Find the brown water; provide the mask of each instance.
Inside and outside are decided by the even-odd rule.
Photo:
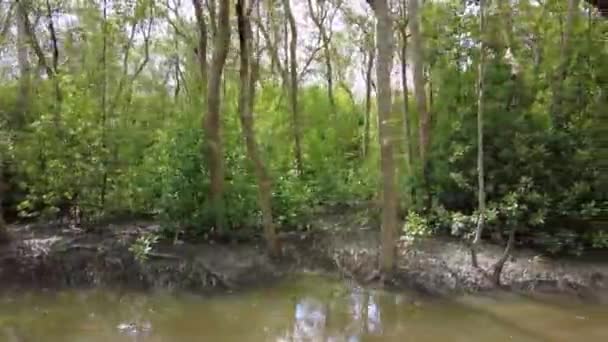
[[[147,341],[151,342],[226,341],[422,341],[608,341],[608,307],[558,298],[538,300],[510,294],[460,297],[453,300],[424,299],[405,293],[398,294],[379,291],[364,290],[316,276],[303,276],[286,281],[274,287],[247,292],[206,298],[187,294],[173,295],[160,293],[146,294],[111,290],[9,293],[0,295],[0,341],[80,342]]]

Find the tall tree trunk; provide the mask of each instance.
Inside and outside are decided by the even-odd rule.
[[[240,49],[240,79],[239,112],[243,135],[246,145],[248,155],[253,165],[258,185],[258,199],[262,215],[265,237],[270,254],[277,257],[280,253],[280,248],[277,237],[272,215],[271,194],[271,182],[265,166],[259,154],[255,133],[254,125],[253,110],[255,99],[255,86],[257,75],[258,61],[250,62],[252,36],[249,17],[251,12],[251,7],[245,11],[244,7],[243,0],[237,0],[236,9],[238,20],[239,43]]]
[[[207,81],[208,83],[207,74],[208,65],[207,60],[207,27],[204,15],[203,14],[201,0],[192,0],[193,5],[198,28],[198,35],[199,37],[197,50],[197,54],[201,76],[201,94],[206,94],[207,90]]]
[[[579,16],[579,0],[568,0],[568,6],[565,31],[563,33],[560,55],[560,61],[557,70],[557,79],[556,81],[552,99],[551,110],[554,127],[561,129],[565,128],[568,120],[567,111],[564,107],[564,84],[569,72],[568,67],[570,63],[572,46],[572,39],[574,35],[574,31],[575,23]]]
[[[16,127],[19,127],[25,123],[25,116],[29,109],[31,81],[31,70],[28,56],[27,39],[27,35],[24,17],[27,14],[23,11],[21,6],[19,6],[16,11],[17,39],[17,53],[19,69],[20,73],[19,77],[19,92],[17,100],[19,116],[14,123]]]
[[[174,59],[175,57],[174,64],[174,73],[173,77],[175,81],[174,98],[174,102],[177,103],[181,90],[182,85],[181,82],[181,76],[180,60],[179,53],[180,49],[178,37],[176,32],[174,30],[174,44],[175,54]]]
[[[331,58],[331,51],[329,45],[329,41],[324,43],[324,56],[326,67],[326,75],[327,87],[328,97],[332,110],[335,111],[336,107],[335,98],[333,90],[334,87],[333,82],[333,70]],[[336,113],[331,113],[334,114]]]
[[[397,220],[397,199],[395,179],[395,169],[393,145],[393,125],[391,112],[391,71],[393,55],[393,44],[392,21],[387,0],[369,0],[375,13],[376,19],[376,44],[378,51],[378,64],[376,70],[376,75],[378,83],[378,99],[377,103],[379,131],[379,138],[381,157],[381,163],[383,183],[382,190],[383,196],[381,243],[380,269],[385,274],[390,274],[395,267]]]
[[[426,88],[424,74],[424,67],[422,45],[422,39],[420,29],[420,25],[419,0],[408,0],[408,24],[410,29],[411,39],[411,51],[413,70],[414,91],[419,119],[419,157],[418,174],[424,185],[424,196],[426,196],[427,203],[431,201],[426,169],[428,162],[428,154],[431,138],[431,115],[428,109],[427,104]]]
[[[108,32],[107,28],[107,0],[103,0],[103,4],[102,43],[102,54],[101,58],[102,78],[101,101],[101,112],[102,146],[105,150],[107,146],[106,140],[107,138],[107,129],[106,125],[107,119],[107,75],[107,36]],[[104,169],[102,175],[100,195],[100,206],[103,213],[104,212],[108,178],[107,163],[104,156]]]
[[[287,20],[283,20],[283,25],[282,29],[283,39],[282,38],[283,46],[283,50],[284,58],[283,62],[282,62],[288,73],[289,73],[290,67],[289,62],[290,58],[289,54],[290,54],[289,28],[288,24],[289,25]],[[287,83],[291,88],[291,81],[287,81],[289,82]]]
[[[289,93],[292,116],[292,121],[294,136],[294,147],[296,167],[297,171],[300,176],[303,174],[303,165],[301,143],[301,127],[298,106],[298,81],[297,58],[297,26],[291,9],[290,0],[282,0],[285,13],[287,17],[290,29],[289,55],[290,65],[290,91]]]
[[[375,54],[375,46],[369,46],[369,54],[367,58],[367,61],[365,73],[366,90],[365,109],[364,135],[363,144],[363,153],[365,156],[369,153],[371,122],[372,90],[372,85],[373,81],[372,77],[374,64]]]
[[[408,173],[413,172],[413,151],[410,118],[409,102],[407,78],[407,41],[408,37],[407,34],[406,25],[405,23],[400,27],[401,49],[401,78],[403,97],[403,133],[405,137],[404,142],[405,158],[405,165]],[[410,201],[415,198],[414,187],[411,187],[407,195],[410,199]],[[403,19],[406,20],[405,15],[405,10],[406,6],[405,0],[402,0]]]
[[[207,114],[205,118],[204,126],[207,149],[207,159],[211,177],[210,193],[210,197],[214,212],[215,220],[215,228],[222,232],[225,227],[224,206],[223,194],[224,178],[224,167],[222,141],[220,131],[221,121],[220,116],[221,94],[221,84],[223,72],[228,52],[230,40],[230,1],[221,1],[219,7],[217,35],[214,40],[214,48],[209,76],[209,80],[207,96]]]
[[[48,25],[49,35],[51,39],[52,51],[52,67],[54,75],[57,76],[59,71],[58,69],[59,61],[59,54],[58,41],[55,29],[51,5],[49,0],[46,0],[46,4]],[[62,99],[62,95],[59,83],[59,81],[56,76],[53,80],[55,85],[55,89],[56,105],[57,116],[61,115],[60,114]]]
[[[422,48],[422,40],[420,28],[419,0],[408,0],[409,10],[409,25],[412,43],[412,49],[411,53],[412,57],[414,88],[419,119],[419,149],[420,163],[424,166],[426,159],[427,148],[430,141],[430,114],[427,109],[426,90],[424,76],[424,66]]]
[[[485,54],[485,12],[486,8],[485,4],[485,0],[479,0],[480,8],[480,54],[478,68],[478,87],[477,130],[477,143],[478,147],[477,160],[478,182],[478,219],[474,237],[471,247],[471,262],[474,267],[478,267],[477,254],[477,249],[480,242],[484,227],[486,206],[485,199],[484,164],[483,125],[484,103]]]

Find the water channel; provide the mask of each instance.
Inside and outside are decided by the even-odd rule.
[[[343,341],[347,342],[376,341],[608,341],[608,307],[561,297],[534,298],[514,294],[470,295],[448,299],[426,298],[406,293],[391,293],[379,290],[365,290],[347,283],[316,276],[298,276],[271,287],[238,293],[205,297],[189,294],[149,293],[115,290],[16,291],[0,293],[0,341],[13,342],[109,342],[136,341],[159,342],[220,341]]]

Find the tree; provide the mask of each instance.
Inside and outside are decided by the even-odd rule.
[[[424,73],[424,68],[422,38],[420,26],[419,0],[408,0],[408,22],[411,38],[411,57],[413,69],[413,73],[414,91],[418,116],[418,131],[419,143],[418,164],[417,168],[418,172],[418,176],[423,185],[422,195],[426,197],[425,205],[430,206],[431,202],[430,191],[430,186],[427,173],[428,155],[431,143],[431,114],[427,105],[426,84]]]
[[[407,26],[408,22],[407,17],[407,4],[406,0],[401,0],[399,9],[401,15],[398,27],[401,49],[399,56],[400,56],[401,68],[401,81],[403,97],[403,125],[405,160],[405,165],[407,172],[412,173],[414,164],[413,145],[411,130],[409,103],[408,89],[407,72],[408,68],[407,63],[407,49],[408,39]],[[413,200],[414,196],[414,187],[411,187],[411,192],[408,194]]]
[[[197,51],[196,49],[197,54],[201,77],[201,93],[206,94],[208,81],[207,76],[208,63],[207,62],[207,26],[203,12],[202,7],[201,0],[192,0],[193,6],[195,11],[195,15],[199,32],[198,33],[199,37]]]
[[[365,62],[365,72],[364,76],[365,80],[365,115],[363,147],[364,155],[367,155],[369,151],[370,137],[371,116],[372,98],[373,72],[376,50],[374,40],[373,33],[365,36],[371,40],[370,45],[365,47],[364,53],[366,54]]]
[[[220,236],[256,237],[259,227],[271,250],[279,250],[275,229],[300,226],[319,204],[357,200],[366,201],[378,194],[383,202],[383,271],[388,271],[398,218],[393,214],[391,184],[414,199],[406,210],[440,231],[463,226],[454,232],[476,248],[481,240],[511,246],[529,241],[550,252],[582,250],[586,246],[608,246],[604,233],[593,226],[581,232],[566,225],[566,218],[587,222],[600,214],[602,170],[600,120],[605,101],[607,46],[598,36],[607,29],[608,22],[591,9],[583,21],[583,1],[515,1],[483,2],[483,27],[479,27],[476,2],[383,0],[362,11],[355,1],[246,1],[186,0],[109,2],[105,1],[0,1],[0,42],[4,64],[0,63],[0,119],[12,141],[8,153],[4,153],[5,178],[4,199],[6,220],[11,222],[20,214],[52,219],[63,214],[77,195],[78,205],[90,219],[118,214],[155,213],[174,233],[188,230],[196,236],[217,237],[213,229],[224,229]],[[392,79],[386,70],[400,71],[399,79]],[[298,18],[307,9],[308,26]],[[486,270],[490,277],[505,264]],[[241,5],[235,16],[229,16],[234,4]],[[391,69],[393,52],[401,59]],[[231,36],[241,47],[230,47]],[[192,16],[184,12],[192,3]]]
[[[365,124],[363,134],[363,155],[367,155],[369,152],[370,130],[371,124],[372,102],[372,85],[374,82],[372,75],[374,70],[374,60],[376,57],[376,50],[375,46],[369,47],[366,52],[365,69]]]
[[[473,267],[478,267],[477,254],[477,249],[480,242],[484,227],[486,206],[485,199],[484,159],[483,130],[484,98],[485,54],[486,56],[484,39],[485,27],[485,10],[486,12],[485,0],[479,0],[479,19],[480,41],[478,69],[478,83],[477,106],[477,150],[478,196],[478,214],[477,225],[473,241],[471,245],[471,259]]]
[[[204,128],[207,147],[207,158],[211,177],[210,194],[211,203],[214,211],[216,228],[221,231],[225,228],[224,205],[223,201],[224,169],[222,138],[220,132],[220,120],[221,88],[222,76],[228,52],[230,41],[230,1],[220,1],[217,28],[217,34],[214,38],[213,54],[212,59],[207,90],[207,110]]]
[[[52,9],[48,0],[46,2],[46,6],[47,24],[52,46],[52,65],[48,62],[44,52],[35,34],[35,31],[30,22],[28,15],[32,4],[26,0],[17,0],[17,10],[19,18],[19,23],[23,30],[31,47],[38,59],[38,64],[46,71],[47,77],[54,83],[55,99],[54,107],[55,117],[55,125],[58,130],[60,123],[59,116],[60,106],[63,98],[60,86],[60,82],[57,76],[58,72],[59,51],[52,13]]]
[[[251,63],[251,47],[252,35],[250,23],[250,18],[253,7],[251,3],[246,10],[244,0],[237,0],[236,9],[238,24],[240,55],[240,74],[239,111],[242,130],[249,158],[252,162],[258,185],[258,200],[260,208],[262,212],[262,217],[266,242],[271,255],[276,256],[280,255],[280,248],[272,215],[271,186],[271,182],[263,161],[259,154],[255,133],[253,111],[255,100],[255,91],[258,71],[259,57]]]
[[[298,72],[297,49],[298,40],[297,27],[291,7],[290,0],[282,0],[283,8],[289,24],[289,31],[290,35],[289,46],[289,60],[290,64],[289,69],[289,93],[294,139],[294,151],[295,155],[296,169],[299,175],[303,175],[303,165],[301,141],[301,128],[298,104]]]
[[[15,17],[17,29],[17,49],[19,69],[19,82],[20,88],[18,100],[18,106],[20,113],[19,119],[17,124],[21,125],[25,123],[25,115],[27,114],[29,106],[31,82],[31,76],[27,45],[27,36],[25,22],[25,18],[26,14],[22,6],[18,6]]]
[[[377,103],[382,176],[382,220],[380,268],[383,273],[390,274],[395,266],[396,239],[397,229],[397,196],[395,186],[395,169],[393,145],[393,125],[391,111],[391,71],[393,55],[393,45],[392,22],[389,5],[386,0],[368,0],[375,14],[376,20],[376,44],[378,52],[378,63],[376,69],[376,75],[378,83],[378,99]]]
[[[307,0],[309,12],[312,20],[319,32],[321,39],[323,50],[323,57],[325,65],[325,76],[327,83],[327,89],[329,101],[331,106],[335,111],[335,101],[333,89],[334,87],[333,77],[332,54],[331,42],[333,31],[332,27],[335,14],[339,9],[342,4],[342,1],[338,1],[335,5],[335,9],[331,15],[330,13],[329,2],[323,1],[316,1],[317,10],[313,4],[313,0]],[[326,29],[326,24],[330,30]]]
[[[420,28],[419,0],[408,0],[408,17],[408,22],[411,38],[411,51],[413,71],[414,90],[419,119],[419,154],[420,164],[423,174],[427,161],[427,155],[430,143],[430,138],[431,120],[430,113],[427,107],[426,88],[425,84],[422,39]]]

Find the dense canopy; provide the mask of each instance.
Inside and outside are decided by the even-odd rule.
[[[317,207],[332,204],[371,203],[382,211],[383,268],[391,268],[393,246],[400,235],[450,234],[468,240],[510,241],[557,253],[608,247],[601,209],[605,203],[605,150],[608,66],[606,1],[563,0],[465,1],[367,0],[219,0],[17,0],[0,2],[0,153],[3,179],[0,188],[4,217],[8,222],[71,215],[89,222],[109,216],[151,214],[163,221],[168,235],[185,234],[208,238],[264,235],[272,252],[279,253],[278,230],[305,229],[302,223]]]

